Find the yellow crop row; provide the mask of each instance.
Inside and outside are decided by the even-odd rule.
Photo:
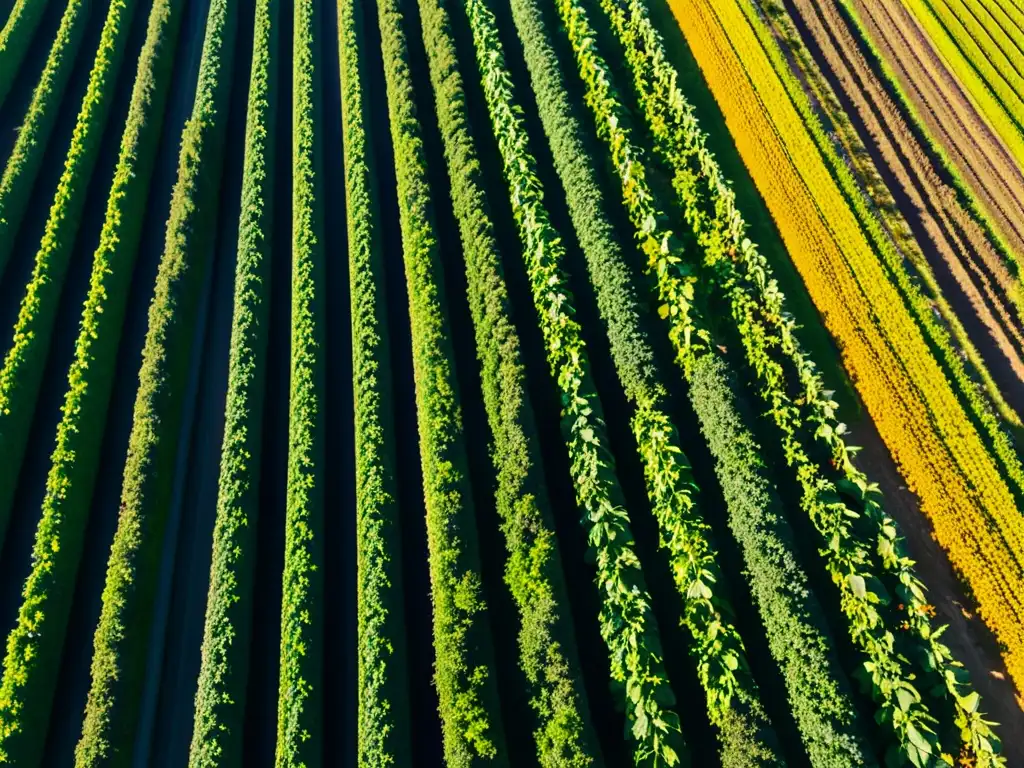
[[[1018,686],[1024,689],[1024,520],[1003,480],[865,236],[736,0],[669,0],[674,13],[724,115],[742,157],[765,200],[815,304],[842,350],[844,362],[867,408],[908,483],[934,526],[936,536],[973,590],[983,617],[1004,645],[1007,666]]]
[[[1000,78],[985,54],[979,51],[966,39],[961,39],[959,44],[949,32],[945,22],[940,19],[925,0],[901,0],[927,34],[932,44],[972,98],[979,111],[1003,140],[1018,162],[1024,164],[1024,134],[1021,127],[1024,123],[1024,107],[1019,96]],[[939,1],[941,11],[949,12]]]

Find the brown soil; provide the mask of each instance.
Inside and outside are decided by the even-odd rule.
[[[786,0],[801,37],[839,101],[824,110],[838,128],[851,160],[894,240],[914,264],[926,260],[951,308],[939,307],[944,313],[955,313],[1006,398],[1019,413],[1024,405],[1024,333],[1019,310],[1011,298],[1020,286],[971,214],[960,204],[955,190],[943,181],[941,172],[870,64],[834,0]],[[848,119],[852,125],[837,125]]]
[[[961,174],[990,213],[1011,247],[1019,253],[1024,252],[1024,176],[1007,148],[976,109],[962,86],[929,41],[927,36],[910,14],[900,3],[887,0],[852,0],[868,32],[931,134],[946,151]]]
[[[871,421],[866,419],[852,428],[853,443],[862,446],[858,462],[879,485],[886,501],[886,508],[902,529],[910,556],[916,560],[917,573],[927,587],[929,597],[936,610],[936,622],[949,625],[943,638],[954,654],[967,668],[977,691],[982,697],[982,706],[987,718],[1001,724],[998,730],[1009,766],[1024,766],[1024,702],[1018,695],[1002,663],[998,643],[977,615],[973,601],[966,593],[945,552],[934,538],[928,518],[920,509],[917,497],[908,490],[887,449]]]

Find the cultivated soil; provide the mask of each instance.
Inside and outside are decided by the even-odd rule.
[[[1012,299],[1020,288],[1018,279],[1009,269],[1003,256],[995,249],[978,220],[961,204],[955,189],[945,181],[943,168],[925,145],[917,130],[887,89],[887,85],[866,55],[856,29],[851,26],[835,0],[790,0],[786,3],[800,36],[839,101],[832,104],[850,120],[844,141],[851,155],[867,154],[853,161],[865,187],[882,214],[882,219],[902,249],[919,251],[931,269],[942,292],[1006,398],[1019,413],[1024,405],[1024,333],[1019,308]]]
[[[932,135],[945,150],[961,174],[993,217],[999,229],[1018,253],[1024,252],[1024,173],[1018,168],[1006,146],[977,110],[964,88],[929,41],[927,35],[902,4],[880,0],[853,0],[853,4],[869,34]]]

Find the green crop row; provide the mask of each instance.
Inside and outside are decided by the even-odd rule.
[[[669,552],[676,585],[685,602],[684,622],[694,639],[690,649],[702,684],[707,693],[709,715],[719,730],[724,761],[729,764],[778,764],[777,741],[759,699],[758,690],[749,670],[741,637],[732,623],[732,609],[724,594],[725,583],[711,540],[711,532],[696,502],[696,488],[677,432],[666,412],[666,393],[647,334],[648,319],[638,303],[630,268],[605,212],[604,196],[580,134],[580,125],[571,110],[558,58],[548,39],[538,5],[528,0],[513,2],[512,8],[534,83],[542,120],[551,142],[556,167],[565,188],[569,209],[586,257],[601,313],[608,327],[612,355],[628,398],[634,405],[633,428],[647,475],[648,490],[661,532],[661,543]],[[479,8],[482,29],[494,28],[495,20],[484,7]]]
[[[338,0],[339,43],[352,334],[355,432],[357,537],[358,727],[357,764],[362,768],[410,764],[412,751],[403,602],[400,529],[395,450],[396,433],[392,406],[391,363],[378,189],[374,179],[372,135],[368,131],[366,18],[359,0]]]
[[[420,122],[416,110],[401,4],[396,0],[379,0],[378,9],[392,140],[394,148],[399,209],[409,306],[433,603],[435,682],[438,693],[446,763],[455,768],[486,760],[499,765],[508,765],[500,714],[492,642],[481,581],[476,520],[470,489],[466,453],[443,287],[442,270]]]
[[[769,631],[769,641],[784,674],[795,715],[813,762],[817,765],[861,764],[869,760],[858,744],[856,718],[844,686],[842,671],[837,669],[816,601],[798,600],[800,592],[768,591],[773,569],[794,571],[798,584],[807,582],[792,552],[772,552],[771,544],[792,548],[792,535],[774,509],[779,504],[765,478],[763,465],[731,390],[734,377],[716,357],[716,347],[701,316],[696,273],[686,268],[684,251],[647,180],[643,152],[634,143],[627,126],[629,118],[612,85],[610,71],[597,49],[596,34],[581,4],[575,0],[560,0],[559,7],[585,88],[586,100],[596,119],[599,136],[607,142],[622,189],[622,198],[647,260],[645,268],[657,290],[660,315],[670,323],[669,336],[691,390],[690,397],[719,466],[718,473],[726,493],[732,527],[751,563],[751,581]],[[793,601],[792,623],[778,625],[768,606],[780,600]],[[808,660],[795,650],[818,656],[820,681],[812,683],[807,677]],[[721,432],[734,435],[731,446],[713,447]],[[746,492],[737,491],[744,485],[750,486]]]
[[[105,765],[114,758],[130,761],[145,667],[146,639],[150,624],[166,519],[172,490],[182,408],[201,293],[213,244],[230,95],[237,5],[233,0],[213,0],[209,12],[192,116],[183,131],[177,179],[172,197],[164,250],[158,270],[143,351],[117,525],[109,559],[98,626],[95,633],[91,677],[82,736],[76,748],[76,768]]]
[[[324,210],[322,187],[319,83],[316,79],[320,47],[315,0],[299,0],[294,4],[293,79],[291,362],[284,562],[276,754],[276,765],[292,767],[315,765],[321,760],[322,737],[323,587],[323,545],[325,458],[324,436],[326,283],[323,242]]]
[[[0,181],[0,278],[4,273],[13,249],[15,238],[23,218],[58,115],[59,109],[83,39],[92,6],[91,0],[69,0],[32,99]],[[10,502],[3,499],[4,490],[0,489],[0,514]]]
[[[774,376],[768,379],[763,373],[774,361],[764,342],[765,332],[740,279],[728,274],[732,261],[751,261],[749,241],[731,248],[730,238],[739,227],[738,213],[728,207],[732,192],[713,176],[725,193],[719,194],[709,212],[700,206],[694,178],[703,178],[690,168],[671,165],[680,202],[693,233],[687,249],[667,227],[659,228],[660,206],[639,171],[638,153],[624,124],[627,111],[607,79],[588,77],[588,99],[597,116],[600,135],[608,142],[614,162],[623,177],[624,198],[635,226],[642,231],[646,221],[652,224],[646,234],[660,244],[671,261],[663,268],[650,253],[646,271],[657,284],[671,337],[685,371],[695,358],[687,337],[704,332],[706,341],[712,340],[694,307],[679,304],[693,301],[698,272],[696,266],[687,262],[687,253],[702,252],[712,286],[725,285],[732,303],[733,317],[750,361],[758,372],[770,416],[780,429],[782,447],[788,463],[795,467],[802,494],[800,503],[827,540],[821,551],[839,594],[853,642],[868,656],[864,668],[870,671],[875,693],[884,710],[878,716],[892,726],[906,755],[918,766],[939,753],[933,715],[911,681],[915,679],[904,657],[894,650],[894,636],[878,605],[888,603],[888,597],[871,572],[871,556],[852,535],[852,520],[834,486],[821,477],[800,441],[799,409],[790,403],[780,383],[782,370],[770,369]],[[640,100],[641,110],[652,126],[655,108],[661,122],[652,127],[656,148],[660,148],[659,132],[668,124],[676,128],[674,149],[710,157],[693,128],[686,136],[690,143],[684,144],[682,129],[697,125],[691,113],[686,124],[667,123],[664,113],[679,105],[682,94],[676,89],[672,101],[650,98],[651,81],[665,82],[674,88],[674,75],[650,66],[655,31],[649,25],[638,33],[629,25],[623,5],[608,1],[602,4],[623,44]],[[763,265],[757,277],[763,293],[770,297],[780,296],[775,285],[767,280]],[[605,63],[592,54],[588,67],[605,69]],[[629,6],[629,20],[639,17],[638,2]],[[780,324],[790,330],[792,322],[779,311]]]
[[[503,164],[538,320],[544,337],[549,367],[559,386],[562,404],[562,429],[582,520],[597,566],[596,582],[601,596],[601,634],[608,647],[613,688],[626,715],[628,732],[635,742],[634,757],[638,765],[675,765],[689,761],[672,690],[663,665],[660,637],[633,540],[602,416],[602,407],[591,376],[589,361],[564,274],[565,251],[545,209],[542,186],[536,174],[537,162],[529,151],[523,112],[515,97],[491,10],[471,0],[466,3],[482,83]]]
[[[210,579],[189,762],[191,768],[241,765],[249,649],[254,597],[253,586],[258,516],[266,356],[270,298],[271,228],[273,213],[273,182],[279,2],[259,0],[255,9],[253,53],[249,87],[231,341],[216,518],[214,525]]]
[[[508,293],[493,225],[487,205],[479,159],[469,129],[470,122],[449,14],[441,0],[421,0],[420,8],[438,116],[448,164],[454,210],[459,223],[466,265],[469,303],[473,317],[485,404],[493,437],[492,454],[497,478],[496,501],[508,552],[505,577],[520,614],[520,662],[526,676],[538,722],[535,738],[541,766],[592,766],[600,760],[578,664],[574,633],[568,611],[564,580],[540,456],[533,411],[527,391],[519,337],[512,321]]]
[[[84,97],[35,261],[34,268],[19,309],[11,346],[0,369],[0,463],[16,478],[22,463],[47,358],[65,277],[73,251],[90,182],[98,156],[135,10],[138,0],[113,0],[110,4]],[[14,483],[5,483],[6,491],[0,491],[0,545],[9,519]],[[14,195],[23,196],[19,189]]]
[[[0,32],[0,107],[2,107],[18,72],[33,36],[46,8],[48,0],[17,0]]]
[[[94,256],[89,294],[86,299],[47,482],[33,552],[32,569],[25,585],[17,624],[8,637],[0,699],[0,751],[8,761],[31,765],[37,762],[46,734],[45,723],[49,713],[89,514],[125,310],[157,148],[181,14],[170,0],[161,0],[151,11],[147,36],[139,62],[127,121],[99,245]]]
[[[794,471],[802,494],[801,505],[822,537],[820,552],[838,590],[853,642],[866,656],[864,671],[880,709],[876,718],[894,731],[904,758],[916,766],[937,763],[941,752],[934,714],[914,684],[919,672],[931,672],[933,662],[913,663],[896,644],[903,620],[888,608],[893,600],[876,574],[875,549],[896,579],[896,589],[920,600],[910,617],[926,626],[922,636],[934,648],[921,585],[903,551],[894,522],[882,510],[877,492],[852,465],[849,448],[842,441],[843,427],[834,420],[836,406],[825,391],[813,363],[797,345],[793,320],[785,313],[783,297],[771,277],[770,267],[754,246],[742,237],[745,225],[716,161],[708,150],[693,111],[676,85],[676,72],[666,60],[660,40],[639,0],[601,2],[624,46],[643,114],[652,133],[657,154],[673,171],[673,184],[692,233],[691,250],[703,254],[704,284],[729,299],[733,319],[749,363],[760,383],[760,392],[780,436],[784,457]],[[816,458],[805,434],[811,429],[823,440],[840,442],[842,450]],[[685,286],[699,265],[688,264],[683,270],[661,276],[661,280]],[[818,411],[807,417],[793,398],[794,391],[806,401],[814,402]],[[856,522],[862,516],[873,523],[865,533],[859,532]],[[844,476],[826,469],[830,460],[838,467],[849,467]],[[992,735],[979,716],[978,725]]]

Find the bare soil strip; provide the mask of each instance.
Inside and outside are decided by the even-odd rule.
[[[923,30],[901,4],[878,0],[853,0],[853,4],[872,38],[932,135],[943,148],[995,221],[1002,234],[1017,253],[1024,253],[1024,177],[1006,146],[981,115],[958,80],[932,46]]]
[[[863,53],[836,0],[788,0],[789,7],[805,43],[841,102],[833,106],[848,113],[855,133],[847,149],[886,226],[904,251],[919,249],[935,274],[940,287],[1005,397],[1019,413],[1024,405],[1024,338],[1019,309],[1011,298],[1021,287],[987,237],[978,221],[964,208],[927,151]],[[858,157],[866,148],[868,157]]]

